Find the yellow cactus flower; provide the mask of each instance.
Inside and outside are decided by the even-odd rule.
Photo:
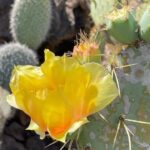
[[[13,106],[18,108],[23,111],[30,116],[32,120],[29,129],[34,129],[38,133],[43,136],[43,133],[47,131],[54,139],[59,140],[64,142],[66,137],[67,133],[75,131],[78,128],[83,124],[87,122],[86,117],[102,109],[112,102],[117,95],[118,95],[118,91],[114,82],[111,76],[100,64],[96,63],[91,63],[81,64],[73,57],[68,57],[65,55],[61,57],[55,55],[46,49],[45,54],[45,61],[40,67],[30,66],[16,66],[13,72],[10,84],[10,86],[13,94],[8,97],[8,102]]]

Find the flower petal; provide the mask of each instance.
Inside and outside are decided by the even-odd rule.
[[[45,62],[40,67],[26,66],[18,66],[14,69],[11,80],[10,85],[11,89],[13,93],[13,96],[8,97],[8,101],[22,110],[30,116],[34,123],[31,121],[30,129],[34,129],[37,133],[48,131],[51,136],[55,139],[62,141],[64,141],[67,133],[72,132],[79,128],[82,124],[86,123],[85,118],[90,115],[102,109],[108,105],[118,94],[116,86],[110,74],[104,68],[104,67],[96,63],[91,63],[81,64],[73,57],[68,57],[64,55],[63,57],[56,56],[52,53],[47,50],[45,51],[46,58]]]
[[[7,100],[8,104],[15,108],[19,109],[18,105],[16,103],[15,96],[12,94],[7,96]]]
[[[118,91],[115,83],[112,78],[112,77],[108,72],[102,65],[95,63],[88,63],[84,65],[90,72],[91,76],[91,83],[95,85],[96,86],[98,90],[98,94],[97,98],[93,101],[93,104],[92,103],[90,104],[94,106],[93,107],[93,111],[91,112],[95,112],[101,110],[113,101],[118,95]]]
[[[25,130],[34,130],[39,136],[40,134],[40,139],[44,139],[45,137],[45,132],[41,130],[41,128],[32,120],[31,120],[29,125],[27,129]]]

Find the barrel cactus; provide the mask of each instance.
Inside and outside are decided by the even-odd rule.
[[[52,16],[51,0],[15,0],[14,5],[13,5],[10,17],[10,27],[12,35],[15,41],[17,41],[23,44],[25,44],[29,47],[33,49],[37,49],[46,38],[48,32],[51,24]]]
[[[11,74],[11,72],[13,69],[15,65],[31,65],[29,64],[33,65],[37,65],[38,63],[36,56],[36,54],[31,50],[25,46],[18,43],[11,43],[7,44],[0,46],[0,86],[7,90],[10,90],[9,85],[10,78]]]

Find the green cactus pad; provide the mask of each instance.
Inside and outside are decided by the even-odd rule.
[[[49,0],[15,0],[11,13],[10,20],[10,27],[12,35],[15,41],[17,41],[23,44],[25,44],[29,47],[33,49],[37,49],[46,38],[47,34],[49,30],[52,18],[52,14],[51,1]]]
[[[107,29],[108,33],[118,41],[124,44],[130,44],[134,42],[138,39],[138,26],[134,16],[133,12],[129,12],[131,11],[126,7],[125,7],[121,9],[115,10],[108,16]]]
[[[140,23],[139,21],[140,30],[140,34],[142,39],[147,42],[150,42],[150,7],[146,9],[142,17],[141,18]]]
[[[106,16],[109,12],[113,10],[115,2],[115,0],[92,0],[91,3],[91,15],[96,25],[100,25],[105,23],[106,19],[104,16]]]
[[[139,23],[141,19],[141,18],[145,11],[148,7],[150,4],[150,3],[148,3],[146,2],[141,4],[137,7],[136,12],[136,19]]]

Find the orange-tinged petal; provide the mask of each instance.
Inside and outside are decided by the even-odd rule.
[[[63,57],[56,56],[52,53],[47,50],[45,51],[46,58],[45,62],[40,67],[26,66],[18,66],[14,69],[10,84],[13,95],[8,97],[8,101],[22,110],[29,115],[34,123],[30,126],[40,133],[46,131],[48,131],[53,138],[64,142],[67,133],[75,131],[78,128],[83,124],[86,123],[86,117],[102,109],[112,102],[118,94],[116,86],[110,74],[104,68],[104,67],[97,63],[91,63],[81,64],[73,57],[68,57],[64,55]]]
[[[45,132],[41,130],[41,129],[35,122],[31,120],[31,121],[27,129],[25,130],[34,130],[39,136],[40,134],[40,139],[44,139],[45,137]]]

